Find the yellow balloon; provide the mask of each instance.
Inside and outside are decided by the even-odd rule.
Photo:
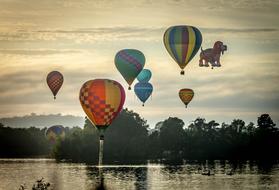
[[[191,100],[192,100],[194,95],[194,91],[191,89],[183,88],[185,89],[181,89],[179,92],[179,96],[182,102],[185,104],[185,105],[187,109],[187,106]]]

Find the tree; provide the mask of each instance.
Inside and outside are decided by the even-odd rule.
[[[270,114],[263,114],[259,117],[258,118],[258,125],[260,129],[274,129],[274,126],[277,124],[274,124],[272,120],[269,115]]]
[[[183,145],[185,132],[183,128],[184,124],[183,120],[180,119],[175,117],[174,118],[170,117],[168,119],[163,122],[161,128],[160,127],[159,142],[160,142],[161,150],[166,152],[170,152],[174,155],[178,155],[181,154],[180,151],[183,150]]]

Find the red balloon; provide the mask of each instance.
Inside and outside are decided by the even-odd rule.
[[[63,76],[60,72],[56,71],[53,71],[49,73],[46,80],[47,80],[47,83],[49,87],[53,94],[54,98],[55,100],[56,98],[56,96],[63,83],[64,79],[63,80]]]
[[[119,113],[122,109],[123,105],[125,101],[125,92],[121,84],[116,81],[107,79],[96,79],[94,80],[90,80],[84,83],[80,91],[80,95],[79,97],[81,105],[84,111],[93,124],[100,130],[107,128]]]

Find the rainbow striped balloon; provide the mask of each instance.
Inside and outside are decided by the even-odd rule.
[[[173,26],[167,29],[164,35],[164,44],[168,52],[171,56],[177,63],[182,70],[181,72],[182,76],[184,73],[183,69],[185,68],[187,64],[191,61],[198,51],[201,45],[202,41],[202,35],[200,31],[195,27],[191,26],[185,26]]]

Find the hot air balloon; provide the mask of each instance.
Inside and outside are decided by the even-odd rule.
[[[194,91],[191,89],[190,89],[184,88],[186,89],[181,89],[179,92],[179,96],[182,101],[185,105],[186,109],[187,107],[187,106],[192,99],[194,95]]]
[[[84,111],[92,123],[98,129],[100,136],[99,162],[99,165],[102,165],[104,133],[106,129],[112,122],[121,111],[125,100],[125,92],[122,86],[117,81],[106,79],[97,79],[93,80],[90,80],[83,84],[81,88],[79,97],[81,105]]]
[[[152,94],[153,88],[152,84],[151,84],[147,82],[141,82],[137,83],[134,87],[134,91],[136,95],[140,100],[143,104],[141,105],[144,106],[144,104],[146,101],[150,96]]]
[[[183,70],[190,61],[191,61],[198,51],[201,45],[202,41],[202,35],[201,33],[196,27],[183,25],[185,26],[173,26],[169,28],[165,31],[164,37],[164,44],[168,52],[171,56],[177,63],[182,70],[180,75],[184,75],[184,70]]]
[[[46,134],[45,134],[47,139],[49,139],[47,140],[53,144],[55,144],[57,140],[57,139],[61,138],[63,140],[65,137],[65,128],[61,125],[54,125],[47,129]]]
[[[47,76],[47,83],[49,87],[53,94],[54,98],[55,100],[56,98],[56,96],[63,83],[64,79],[63,80],[63,76],[60,72],[56,71],[54,71],[50,72]]]
[[[149,82],[149,81],[151,78],[152,74],[150,70],[148,69],[143,69],[139,74],[137,77],[137,80],[140,82]]]
[[[129,85],[129,90],[132,88],[130,87],[134,80],[142,70],[145,64],[145,57],[143,53],[141,51],[133,49],[123,49],[116,54],[115,59],[115,63],[116,67],[126,81]]]

